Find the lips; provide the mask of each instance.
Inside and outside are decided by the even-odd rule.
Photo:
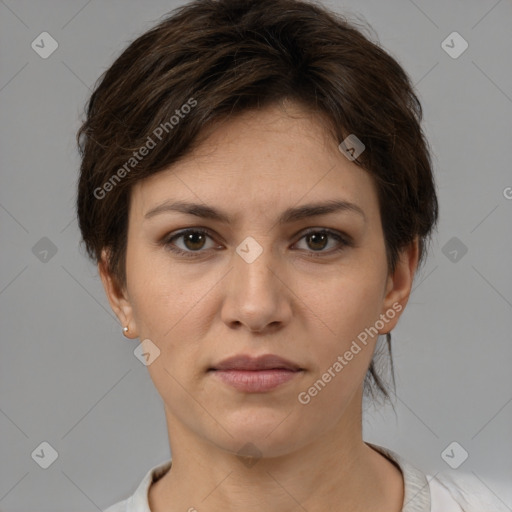
[[[213,367],[209,370],[242,370],[251,371],[272,370],[276,370],[280,369],[292,371],[300,371],[301,369],[298,365],[276,355],[266,355],[254,358],[246,355],[238,355],[224,360]]]
[[[304,370],[298,365],[290,361],[275,355],[266,355],[255,358],[244,355],[239,355],[224,360],[208,370],[214,377],[219,379],[224,383],[241,392],[248,393],[261,393],[268,392],[286,383],[302,374]]]

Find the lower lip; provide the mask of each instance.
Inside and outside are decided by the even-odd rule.
[[[257,370],[253,371],[245,370],[217,370],[212,372],[225,383],[242,392],[255,393],[260,393],[269,391],[289,381],[302,372],[283,369],[276,369],[274,370]]]

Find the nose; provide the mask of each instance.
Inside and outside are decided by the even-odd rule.
[[[244,258],[237,253],[233,254],[233,267],[224,280],[224,298],[221,310],[221,317],[225,324],[234,329],[244,328],[253,333],[269,333],[280,329],[289,322],[292,312],[291,301],[293,294],[287,283],[285,272],[269,246],[259,244],[263,251],[252,262],[250,258]]]

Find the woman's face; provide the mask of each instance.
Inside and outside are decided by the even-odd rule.
[[[235,453],[250,442],[262,455],[282,455],[304,446],[329,431],[357,426],[363,380],[371,360],[377,335],[392,330],[407,300],[414,271],[414,252],[401,260],[394,275],[389,277],[375,185],[369,174],[345,157],[325,133],[320,120],[290,103],[291,117],[277,107],[246,113],[216,126],[209,137],[195,152],[171,168],[138,183],[132,190],[126,261],[127,287],[116,296],[102,274],[112,304],[122,324],[131,327],[129,332],[143,340],[152,379],[165,404],[170,433],[187,432],[197,439]],[[269,359],[249,370],[256,357],[275,355],[293,364]],[[220,363],[236,355],[249,357],[248,361]],[[346,203],[324,214],[316,207]],[[182,211],[173,208],[179,201]]]

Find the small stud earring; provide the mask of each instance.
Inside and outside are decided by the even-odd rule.
[[[128,326],[124,326],[126,327],[123,327],[123,334],[126,335],[126,333],[127,333],[129,329]]]

